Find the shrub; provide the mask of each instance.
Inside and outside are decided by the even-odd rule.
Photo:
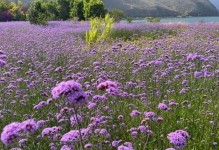
[[[130,23],[131,23],[133,19],[131,18],[133,17],[127,17],[127,22]]]
[[[147,22],[151,23],[160,22],[161,18],[159,17],[154,17],[156,18],[152,17],[148,17],[146,18]]]
[[[114,18],[115,22],[120,22],[122,18],[126,17],[125,16],[123,12],[123,11],[116,9],[111,9],[113,10],[109,10],[109,13],[112,18]]]

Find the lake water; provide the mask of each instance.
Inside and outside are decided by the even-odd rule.
[[[217,17],[194,17],[178,18],[161,18],[161,21],[159,22],[166,22],[164,23],[173,22],[179,22],[192,23],[196,23],[201,21],[202,22],[206,22],[213,23],[218,22],[219,24],[219,16]],[[146,22],[146,19],[133,19],[133,21],[131,22],[140,23]],[[126,22],[126,20],[122,20],[121,22]]]

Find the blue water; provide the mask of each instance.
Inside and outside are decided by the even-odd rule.
[[[173,22],[180,22],[191,23],[204,22],[213,23],[218,22],[219,24],[219,16],[217,17],[194,17],[178,18],[162,18],[160,22],[166,22],[164,23]],[[131,22],[140,23],[147,22],[146,19],[133,19],[133,21]],[[122,20],[121,22],[127,22],[126,20]]]

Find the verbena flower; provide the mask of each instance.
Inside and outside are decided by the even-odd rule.
[[[177,130],[174,132],[169,133],[167,137],[171,144],[173,144],[175,148],[180,149],[184,148],[184,147],[186,144],[186,139],[190,138],[189,137],[189,135],[186,131],[182,130]]]
[[[66,96],[70,94],[74,94],[73,93],[82,91],[82,87],[81,84],[72,80],[68,81],[64,82],[66,81],[64,81],[60,83],[55,87],[52,90],[52,95],[54,99],[56,99],[62,96]]]
[[[37,123],[33,120],[35,119],[29,119],[25,121],[23,121],[20,125],[22,126],[20,126],[22,131],[24,131],[26,133],[34,133],[37,129]]]
[[[3,128],[3,132],[1,134],[1,142],[2,140],[3,144],[8,145],[13,144],[15,139],[19,138],[20,137],[20,133],[19,133],[21,130],[21,123],[17,122],[12,122],[14,123],[11,123],[7,125]]]

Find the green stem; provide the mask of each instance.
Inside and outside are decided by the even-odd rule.
[[[74,115],[74,117],[76,121],[76,125],[78,132],[79,130],[80,141],[82,149],[82,150],[86,150],[84,148],[83,138],[82,137],[81,130],[79,122],[77,115],[77,110],[75,106],[76,105],[73,105]]]

